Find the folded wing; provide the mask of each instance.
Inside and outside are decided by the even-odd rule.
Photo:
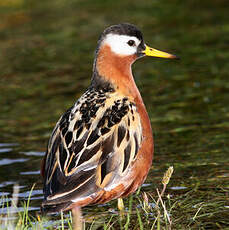
[[[140,118],[137,112],[135,105],[126,98],[114,93],[109,95],[90,89],[76,102],[76,104],[71,108],[61,117],[56,126],[49,141],[44,168],[44,188],[45,200],[42,205],[53,205],[76,201],[92,196],[102,190],[109,190],[111,185],[119,184],[122,177],[127,173],[135,159],[142,141],[142,132]]]

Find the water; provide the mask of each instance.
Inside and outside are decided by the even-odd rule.
[[[36,182],[31,198],[31,210],[38,210],[42,199],[42,181],[39,172],[41,159],[44,154],[50,133],[59,117],[84,91],[90,82],[93,54],[99,34],[108,25],[123,21],[131,22],[139,26],[144,33],[146,43],[156,48],[176,54],[181,57],[180,61],[146,58],[137,62],[133,67],[134,74],[151,119],[155,142],[155,155],[153,167],[142,190],[153,192],[159,186],[162,175],[169,166],[173,165],[175,170],[168,188],[167,192],[182,204],[174,210],[173,217],[177,218],[181,212],[185,218],[180,222],[186,227],[202,203],[204,205],[193,227],[214,228],[227,226],[228,222],[229,156],[229,114],[228,49],[229,27],[226,18],[228,10],[227,0],[213,1],[145,1],[130,0],[122,1],[101,1],[96,2],[73,0],[67,2],[56,0],[37,2],[26,0],[7,1],[0,2],[0,108],[0,195],[11,197],[14,185],[20,186],[19,201],[27,200],[32,186]],[[107,210],[114,207],[114,203],[94,209],[87,208],[85,212],[92,213]]]

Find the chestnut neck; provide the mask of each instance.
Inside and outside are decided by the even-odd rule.
[[[113,91],[118,91],[122,94],[129,97],[141,99],[141,97],[136,85],[133,77],[132,72],[131,66],[136,59],[137,59],[137,55],[122,56],[118,55],[111,51],[110,47],[107,45],[103,45],[98,51],[95,61],[94,66],[92,81],[92,85],[99,85],[103,84],[107,87],[113,87]]]

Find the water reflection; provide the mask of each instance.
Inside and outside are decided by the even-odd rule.
[[[188,188],[184,186],[172,186],[174,187],[169,187],[169,189],[174,190],[184,190]]]
[[[44,152],[28,151],[20,151],[22,150],[20,145],[15,143],[0,143],[0,167],[1,165],[0,172],[0,198],[0,207],[1,205],[0,213],[5,214],[9,211],[9,206],[12,199],[14,185],[20,190],[16,195],[19,200],[18,207],[12,211],[15,212],[21,212],[25,209],[22,207],[19,207],[23,204],[20,202],[30,199],[32,203],[28,210],[33,211],[40,210],[39,203],[43,198],[43,194],[42,189],[35,189],[31,191],[32,185],[34,183],[40,183],[40,171],[37,162],[35,166],[33,163],[37,161],[40,162],[40,158],[44,155]]]
[[[28,152],[19,152],[21,153],[28,156],[36,156],[41,157],[45,155],[45,152],[40,152],[30,151]]]
[[[40,173],[40,171],[30,171],[26,172],[20,172],[21,175],[39,175]]]
[[[22,158],[16,159],[12,159],[4,158],[0,160],[0,166],[6,165],[10,165],[16,163],[28,161],[28,159]]]

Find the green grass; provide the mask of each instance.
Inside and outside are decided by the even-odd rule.
[[[177,196],[170,194],[166,191],[166,187],[169,181],[165,179],[171,177],[166,172],[161,182],[163,186],[159,185],[160,189],[156,189],[156,191],[146,192],[142,192],[140,188],[135,194],[129,197],[124,200],[125,208],[119,212],[117,207],[111,210],[106,209],[107,206],[103,207],[103,211],[96,207],[94,212],[92,214],[84,213],[84,219],[83,230],[118,230],[116,229],[125,230],[151,230],[155,229],[159,230],[182,229],[226,229],[227,210],[222,208],[225,203],[220,200],[213,200],[206,202],[202,202],[202,193],[196,188],[182,193]],[[20,204],[13,202],[10,203],[6,197],[2,197],[1,202],[4,206],[1,208],[7,208],[7,214],[0,214],[0,229],[14,229],[18,230],[27,229],[73,229],[74,216],[70,212],[53,216],[42,216],[40,212],[35,213],[29,211],[30,203],[30,198],[34,187],[33,185],[28,200]],[[214,218],[220,214],[225,221],[220,222],[214,221]],[[18,191],[14,191],[12,200],[15,200]],[[23,207],[23,211],[19,210],[18,207]],[[205,190],[205,195],[210,196]],[[195,204],[192,203],[193,199],[195,199]],[[200,202],[199,203],[197,197],[199,197]]]
[[[171,224],[168,223],[168,219],[166,207],[166,203],[168,203],[169,197],[165,198],[165,201],[162,201],[162,197],[167,184],[169,182],[169,178],[166,183],[162,182],[164,185],[162,192],[158,194],[157,202],[153,197],[152,194],[143,192],[137,191],[135,195],[130,196],[126,201],[126,208],[119,211],[115,210],[113,214],[106,213],[106,215],[101,218],[95,217],[85,216],[84,219],[83,229],[97,229],[112,230],[119,229],[123,230],[134,229],[138,229],[142,230],[146,228],[149,229],[154,229],[155,224],[158,229],[171,229]],[[2,197],[1,203],[3,204],[1,208],[7,208],[7,214],[0,214],[0,229],[18,229],[16,230],[26,229],[73,229],[73,220],[71,212],[66,214],[60,213],[59,220],[53,220],[52,217],[43,216],[39,213],[33,214],[29,212],[30,198],[35,185],[33,185],[29,195],[28,200],[22,203],[23,212],[17,210],[17,195],[18,191],[15,186],[10,206],[7,198]],[[154,202],[151,204],[148,202],[150,201]],[[135,222],[136,218],[138,222]],[[169,176],[170,179],[171,174]]]

